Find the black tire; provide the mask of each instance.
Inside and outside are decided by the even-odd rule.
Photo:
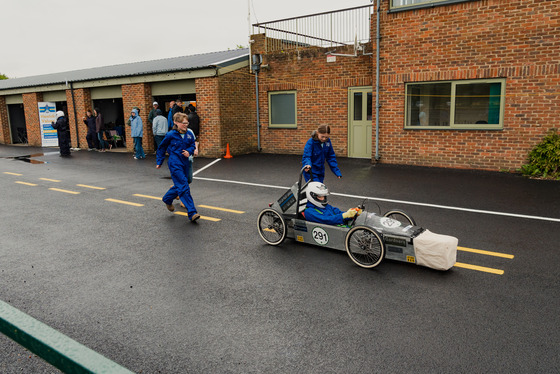
[[[379,234],[369,227],[363,226],[356,226],[349,231],[346,237],[345,244],[347,253],[354,263],[365,268],[373,268],[380,264],[384,258],[385,254],[385,248],[382,240]]]
[[[282,243],[286,236],[286,224],[284,219],[278,212],[273,209],[265,209],[258,215],[257,226],[258,230],[261,237],[267,244],[272,245],[278,245]]]
[[[406,225],[411,225],[416,226],[416,223],[412,216],[409,215],[402,210],[394,209],[385,213],[384,216],[398,221]]]

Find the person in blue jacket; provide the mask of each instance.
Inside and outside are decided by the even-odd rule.
[[[308,221],[333,225],[345,225],[357,215],[361,214],[361,209],[357,208],[352,208],[345,212],[327,203],[327,197],[329,193],[327,188],[323,183],[317,182],[309,182],[306,188],[307,205],[303,213],[304,217]]]
[[[169,109],[167,117],[168,121],[168,132],[169,130],[170,132],[174,125],[173,118],[173,108],[175,105],[175,101],[170,101],[169,105]]]
[[[337,163],[336,156],[330,140],[330,126],[324,124],[319,126],[317,130],[312,133],[312,137],[308,140],[305,146],[302,159],[302,168],[304,168],[304,177],[306,182],[309,181],[310,177],[309,171],[311,170],[313,178],[313,181],[323,182],[325,175],[325,168],[324,163],[327,162],[331,170],[338,178],[342,178],[342,175]]]
[[[195,152],[195,139],[193,133],[187,131],[188,125],[188,119],[186,114],[182,113],[178,113],[173,116],[175,126],[171,131],[167,133],[157,150],[156,163],[156,168],[159,169],[165,159],[166,152],[169,154],[168,165],[174,185],[169,189],[162,199],[169,211],[174,211],[173,200],[178,196],[187,210],[189,219],[194,222],[200,218],[191,195],[188,181],[188,177],[190,165],[189,156]]]
[[[130,122],[131,124],[131,136],[134,142],[134,148],[135,152],[134,159],[146,159],[142,144],[143,130],[143,123],[138,111],[135,107],[131,112]]]

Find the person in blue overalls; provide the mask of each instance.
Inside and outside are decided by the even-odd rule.
[[[337,164],[336,156],[329,138],[330,136],[330,126],[324,124],[319,126],[317,130],[313,131],[312,136],[307,142],[304,149],[302,160],[302,168],[304,168],[304,176],[306,183],[310,178],[309,171],[311,170],[313,178],[313,181],[324,182],[325,170],[324,163],[327,162],[331,170],[338,178],[342,178],[342,174]]]
[[[189,157],[195,150],[195,139],[191,132],[187,132],[188,124],[188,119],[186,114],[182,113],[177,113],[173,116],[174,124],[173,129],[167,133],[157,150],[156,168],[160,168],[165,158],[166,151],[169,154],[168,165],[174,185],[169,189],[162,199],[169,211],[174,211],[173,200],[178,196],[187,210],[190,221],[194,222],[200,218],[191,195],[188,180],[188,175],[190,166]]]
[[[346,225],[357,215],[361,214],[362,210],[358,208],[352,208],[345,212],[327,203],[327,197],[329,193],[327,188],[323,183],[317,182],[309,182],[306,188],[306,193],[307,203],[306,208],[303,213],[304,217],[308,221],[333,225]]]

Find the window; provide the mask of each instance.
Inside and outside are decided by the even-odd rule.
[[[390,7],[392,11],[404,10],[412,8],[417,8],[430,7],[434,6],[461,2],[472,1],[474,0],[390,0]]]
[[[505,91],[505,79],[496,79],[494,80],[481,80],[423,83],[410,83],[406,85],[406,97],[405,128],[427,128],[440,129],[444,128],[463,129],[503,129],[503,114]]]
[[[297,119],[296,100],[297,96],[295,91],[283,91],[279,92],[269,92],[269,127],[282,128],[297,128]]]

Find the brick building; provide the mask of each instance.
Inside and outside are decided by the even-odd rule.
[[[201,121],[200,154],[216,158],[224,154],[228,142],[239,152],[250,152],[256,148],[256,111],[254,103],[255,91],[248,67],[248,49],[235,50],[82,70],[0,81],[0,144],[26,143],[32,146],[42,146],[42,141],[38,102],[53,102],[58,110],[63,110],[69,117],[72,146],[86,148],[87,129],[82,120],[86,110],[99,107],[105,118],[106,126],[110,129],[118,129],[124,132],[127,149],[133,151],[133,143],[125,123],[133,107],[138,107],[144,124],[143,147],[150,152],[154,149],[153,135],[147,120],[153,101],[158,101],[162,109],[166,110],[169,102],[178,98],[196,105]]]
[[[102,106],[106,120],[118,126],[134,106],[139,106],[145,124],[153,100],[166,104],[178,96],[187,101],[196,101],[201,121],[201,155],[211,157],[222,156],[229,142],[233,154],[256,152],[300,154],[313,129],[324,123],[331,125],[333,145],[339,157],[367,158],[375,162],[412,165],[495,170],[520,168],[530,150],[551,129],[560,127],[560,0],[374,0],[371,5],[257,24],[250,49],[221,52],[42,76],[0,81],[0,143],[10,144],[27,140],[30,145],[41,146],[37,102],[53,102],[68,113],[71,125],[75,127],[74,108],[80,119],[87,107]],[[72,130],[72,145],[85,146],[86,129],[78,119],[77,131]],[[151,131],[145,127],[144,149],[152,150]],[[253,74],[249,69],[249,55],[256,55]],[[132,143],[127,135],[127,148],[132,151]]]
[[[260,32],[253,35],[252,54],[262,54],[264,68],[259,71],[260,91],[260,120],[264,125],[262,147],[265,152],[300,153],[312,129],[322,123],[331,124],[334,149],[339,156],[373,158],[385,163],[494,170],[519,168],[525,161],[527,153],[552,128],[560,128],[560,1],[524,0],[382,0],[373,4],[368,15],[369,41],[362,41],[357,31],[346,45],[338,39],[325,46],[324,40],[331,36],[318,36],[314,30],[321,28],[323,14],[257,24]],[[330,23],[338,12],[348,14],[346,20],[363,18],[355,8],[331,13]],[[379,15],[379,81],[377,81],[377,15]],[[379,83],[379,118],[376,124],[376,84]],[[278,110],[294,112],[290,119],[273,115]],[[345,21],[351,29],[359,30],[359,21]],[[308,23],[320,25],[305,29]],[[285,33],[273,33],[281,28]]]

